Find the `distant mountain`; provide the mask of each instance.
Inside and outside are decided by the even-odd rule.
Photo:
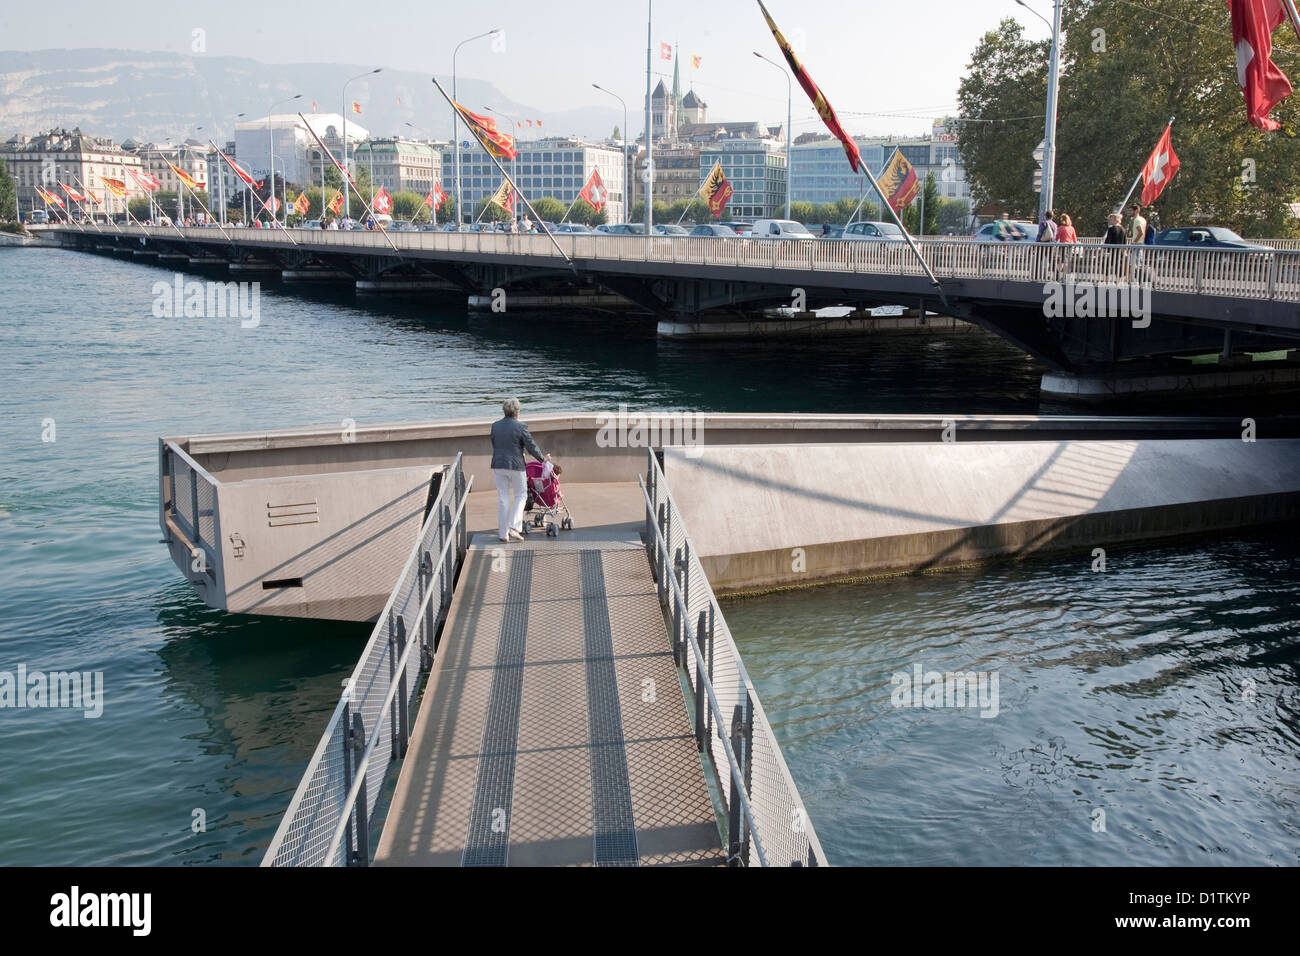
[[[302,92],[302,100],[276,107],[276,112],[310,111],[314,100],[320,113],[343,111],[343,82],[367,70],[364,64],[293,64],[268,66],[252,59],[103,49],[34,51],[0,51],[0,139],[16,133],[33,134],[48,127],[78,127],[90,134],[143,141],[207,137],[194,132],[196,126],[231,138],[238,113],[245,112],[247,119],[265,116],[271,104]],[[416,135],[407,122],[425,134],[448,140],[452,133],[450,109],[425,73],[387,69],[368,82],[360,80],[349,85],[348,98],[362,103],[363,112],[355,121],[376,135]],[[621,109],[593,107],[554,112],[511,100],[489,83],[460,75],[458,97],[471,110],[491,106],[519,120],[542,120],[541,134],[605,139],[624,118]],[[539,133],[524,129],[520,138],[531,139]],[[438,77],[450,93],[450,77]]]

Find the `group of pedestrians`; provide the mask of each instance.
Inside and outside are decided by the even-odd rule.
[[[1117,212],[1109,214],[1103,244],[1114,245],[1134,244],[1139,245],[1153,245],[1158,228],[1155,209],[1149,210],[1150,218],[1144,217],[1139,204],[1135,203],[1128,207],[1129,220],[1125,226],[1123,214]],[[1063,213],[1058,216],[1054,211],[1048,210],[1039,226],[1036,238],[1036,242],[1078,243],[1077,233],[1068,214]]]

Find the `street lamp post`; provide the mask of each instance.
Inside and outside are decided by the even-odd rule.
[[[453,136],[457,224],[464,223],[463,206],[461,195],[460,150],[460,142],[458,128],[459,110],[453,110]],[[495,37],[500,31],[497,27],[486,32],[473,36],[462,41],[456,46],[453,52],[453,63],[452,78],[453,92],[452,99],[459,105],[457,85],[456,58],[461,47],[470,42],[487,37]]]
[[[1036,15],[1050,28],[1052,36],[1050,52],[1042,172],[1042,178],[1038,218],[1040,224],[1045,220],[1046,212],[1053,208],[1056,150],[1057,103],[1059,85],[1060,39],[1062,19],[1062,0],[1054,0],[1053,21],[1048,20],[1021,0],[1014,1]]]
[[[629,161],[627,148],[628,128],[628,112],[627,105],[621,96],[593,82],[594,88],[615,97],[622,104],[624,112],[624,124],[622,132],[623,167],[625,179],[624,187],[622,191],[624,212],[623,220],[625,223],[629,221],[630,205],[631,172],[628,165]]]
[[[275,202],[273,133],[271,123],[271,117],[278,106],[301,98],[302,94],[295,95],[272,104],[268,112],[267,119],[268,147],[270,170],[269,178],[270,194],[272,201],[271,206],[272,218],[276,220]]]
[[[359,79],[382,72],[382,68],[376,68],[353,77],[345,82],[342,93],[343,99],[342,145],[343,153],[343,184],[345,196],[344,211],[345,218],[350,217],[350,187],[347,173],[348,163],[347,116],[349,106],[346,91],[349,84]]]
[[[429,184],[430,222],[432,226],[437,224],[437,213],[433,195],[433,191],[435,183],[434,166],[435,153],[434,142],[434,137],[424,130],[409,122],[404,122],[405,126],[409,127],[418,134],[425,136],[430,148],[430,177]]]
[[[787,182],[785,212],[786,219],[791,219],[792,185],[793,157],[792,104],[792,87],[789,74],[785,68],[757,51],[753,51],[755,56],[780,70],[787,82],[788,92],[786,136],[787,166]]]

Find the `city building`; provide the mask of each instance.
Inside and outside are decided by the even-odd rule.
[[[529,200],[549,196],[568,204],[576,199],[593,168],[597,169],[608,192],[606,211],[608,223],[619,223],[625,219],[625,183],[623,150],[616,146],[590,143],[575,137],[554,137],[531,142],[516,142],[518,154],[514,161],[501,160]],[[462,189],[464,193],[462,208],[467,215],[472,214],[480,200],[495,193],[503,179],[488,155],[476,146],[460,151]],[[442,153],[442,168],[449,171],[443,187],[450,194],[454,194],[454,150],[447,146]]]
[[[717,141],[700,147],[698,173],[700,182],[718,161],[734,191],[722,219],[780,218],[785,214],[787,159],[783,143],[771,138],[755,138],[737,137]]]
[[[127,170],[141,172],[143,168],[140,157],[124,149],[109,139],[90,136],[76,128],[52,130],[33,136],[16,136],[0,145],[0,154],[15,182],[19,208],[25,213],[35,209],[46,209],[46,202],[35,193],[38,186],[59,196],[74,214],[79,211],[59,186],[60,182],[80,193],[83,186],[90,188],[103,204],[94,207],[96,212],[117,216],[125,214],[128,201],[144,194]],[[128,195],[124,198],[115,197],[102,183],[105,177],[125,183]],[[93,204],[87,204],[88,213]]]
[[[700,147],[696,144],[679,142],[671,145],[666,144],[655,148],[653,155],[655,171],[653,187],[653,197],[655,201],[671,204],[679,199],[688,199],[697,193],[700,185],[699,166]],[[638,176],[633,185],[633,205],[644,199],[645,184]],[[638,156],[637,168],[644,166],[644,152]]]
[[[878,175],[898,148],[922,179],[933,172],[940,197],[971,203],[971,195],[959,149],[956,121],[948,118],[935,120],[930,135],[918,137],[854,137],[864,161],[874,175]],[[868,187],[864,178],[850,170],[841,142],[827,135],[815,141],[802,143],[793,147],[792,200],[824,204],[848,197],[859,198]]]
[[[307,185],[320,182],[321,153],[315,139],[297,114],[278,114],[238,124],[235,129],[235,145],[240,165],[261,181],[270,172],[272,156],[277,177],[283,176],[286,182]],[[342,160],[344,116],[337,113],[305,113],[306,120],[338,160]],[[355,147],[370,136],[367,129],[349,120],[347,126],[349,168],[356,169]]]
[[[366,139],[355,148],[354,166],[363,166],[369,171],[376,190],[381,186],[391,194],[400,191],[414,192],[424,196],[431,191],[433,180],[442,181],[442,151],[450,144],[422,142],[396,137]],[[319,182],[318,175],[314,181]]]

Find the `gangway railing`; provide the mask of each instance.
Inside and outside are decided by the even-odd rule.
[[[372,847],[371,824],[391,764],[406,755],[411,725],[411,711],[423,677],[432,666],[437,633],[450,607],[456,575],[468,547],[465,507],[474,478],[465,479],[460,454],[446,472],[411,552],[334,711],[263,860],[262,866],[368,866]]]
[[[659,598],[671,622],[674,660],[687,676],[693,695],[693,713],[697,747],[711,765],[724,806],[725,840],[728,864],[751,866],[825,866],[825,856],[760,702],[670,491],[654,448],[650,448],[646,478],[638,479],[646,504],[645,546],[657,583]]]
[[[183,543],[193,559],[190,566],[195,573],[203,574],[215,581],[221,554],[220,516],[217,499],[219,482],[174,441],[159,440],[160,526],[166,540],[177,539]]]

